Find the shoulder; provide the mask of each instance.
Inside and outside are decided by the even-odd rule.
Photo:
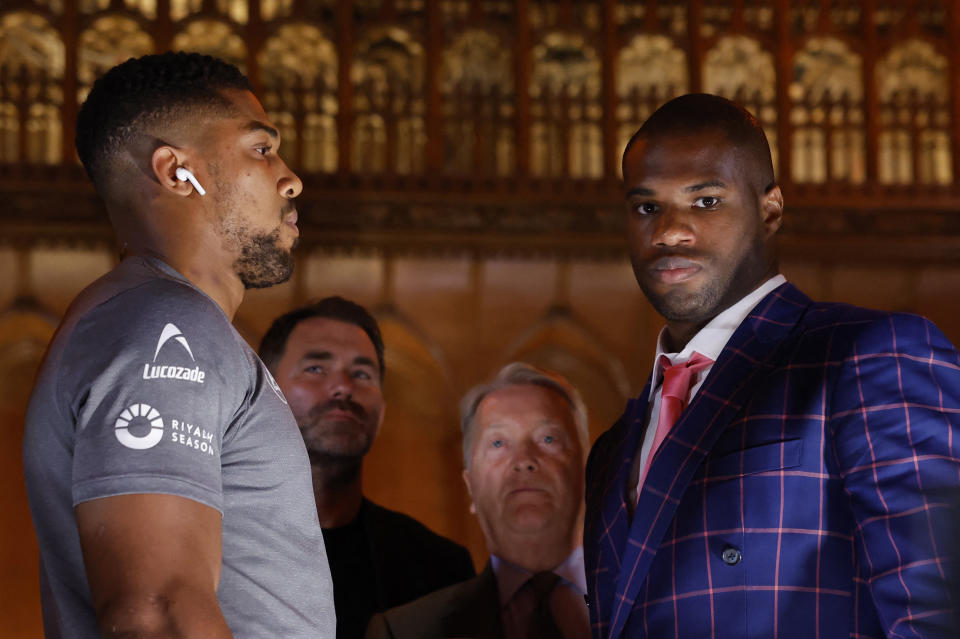
[[[169,323],[177,327],[202,326],[208,337],[222,339],[224,329],[230,326],[230,322],[217,305],[207,296],[186,282],[150,273],[130,273],[130,269],[118,268],[86,289],[71,306],[69,313],[76,323],[78,331],[89,333],[115,332],[116,337],[124,337],[140,331],[150,331]]]
[[[409,515],[385,508],[369,500],[366,500],[366,517],[373,528],[387,531],[398,543],[433,555],[465,557],[469,559],[469,553],[465,547],[443,536],[436,533],[420,522]]]
[[[408,627],[418,628],[437,623],[441,616],[455,615],[459,611],[479,612],[488,607],[496,611],[499,605],[496,583],[492,570],[488,569],[469,580],[440,589],[409,603],[393,608],[381,613],[388,626],[394,629]]]
[[[929,319],[915,314],[876,310],[846,304],[818,302],[812,305],[804,320],[804,337],[828,340],[831,353],[837,356],[860,356],[873,354],[908,353],[951,359],[956,357],[956,349],[935,325]]]

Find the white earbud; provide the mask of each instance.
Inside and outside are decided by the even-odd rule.
[[[175,175],[180,182],[189,181],[194,187],[200,196],[205,195],[205,191],[191,172],[187,169],[181,166],[176,168]]]

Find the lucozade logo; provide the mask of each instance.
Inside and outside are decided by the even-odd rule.
[[[156,360],[162,348],[168,341],[172,340],[178,343],[185,349],[191,360],[195,362],[195,358],[185,337],[177,326],[168,322],[164,327],[158,340],[153,358],[153,363],[145,363],[142,376],[144,380],[155,379],[175,379],[204,384],[205,372],[197,366],[191,367],[167,365],[155,365]]]
[[[119,442],[126,447],[136,450],[145,450],[153,447],[162,440],[164,426],[163,421],[158,411],[147,404],[139,403],[130,406],[124,410],[115,422],[115,434]],[[128,430],[132,422],[142,427],[144,421],[149,427],[149,431],[142,435],[135,435]]]

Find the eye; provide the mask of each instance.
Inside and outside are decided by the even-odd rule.
[[[643,202],[632,206],[633,212],[643,216],[653,215],[659,211],[658,205],[652,202]]]
[[[714,209],[719,205],[721,201],[719,197],[713,196],[704,196],[696,199],[694,203],[694,208],[710,209]]]
[[[502,439],[496,439],[491,441],[491,446],[494,448],[499,448],[503,447],[504,443]]]
[[[363,370],[358,370],[353,372],[353,379],[368,380],[373,379],[367,371]]]
[[[255,147],[255,151],[259,154],[263,156],[269,155],[273,147],[270,145],[262,145]]]
[[[546,444],[552,443],[556,441],[556,437],[552,435],[545,435],[543,439],[544,443],[548,443]]]
[[[321,374],[325,372],[323,366],[318,364],[307,366],[304,370],[304,372],[314,374]]]

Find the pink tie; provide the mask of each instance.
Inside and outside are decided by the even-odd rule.
[[[695,351],[688,361],[672,365],[666,356],[662,355],[659,363],[663,371],[663,379],[659,418],[653,443],[648,454],[638,487],[638,497],[655,453],[666,438],[675,423],[687,405],[690,391],[695,374],[713,364],[713,360]]]

